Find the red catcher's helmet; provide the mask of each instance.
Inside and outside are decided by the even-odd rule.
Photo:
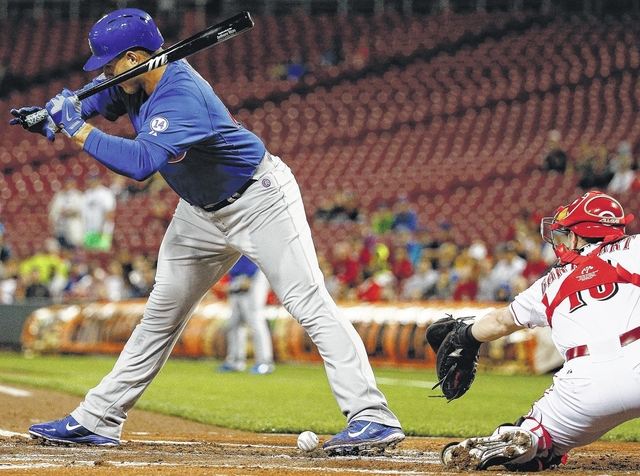
[[[624,235],[626,227],[635,217],[631,214],[625,216],[623,208],[617,200],[603,192],[595,191],[590,191],[567,206],[563,206],[558,208],[553,218],[548,217],[543,219],[541,226],[543,237],[547,242],[553,231],[564,232],[573,231],[577,236],[588,238],[620,237]]]

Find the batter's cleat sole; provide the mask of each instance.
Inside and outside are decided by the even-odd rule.
[[[29,432],[32,438],[55,444],[64,445],[86,445],[109,446],[116,446],[120,444],[118,440],[105,437],[96,434],[90,431],[78,423],[73,417],[69,415],[63,419],[50,422],[35,424],[29,428]]]
[[[399,443],[405,439],[405,435],[400,428],[388,426],[373,422],[364,420],[359,420],[350,422],[347,428],[330,439],[323,446],[324,451],[330,456],[355,455],[383,452],[386,448],[393,448]]]
[[[458,443],[451,443],[444,447],[441,453],[441,462],[446,468],[462,470],[483,470],[491,466],[510,464],[518,460],[522,461],[533,458],[536,454],[531,433],[525,430],[510,430],[500,434],[487,437],[471,438]]]

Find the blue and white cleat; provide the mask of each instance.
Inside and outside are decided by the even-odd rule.
[[[388,447],[393,448],[399,443],[405,439],[405,435],[400,428],[388,426],[373,422],[364,420],[359,420],[350,422],[347,428],[326,442],[323,446],[324,451],[330,456],[339,455],[355,455],[363,453],[378,452],[382,452]]]
[[[237,367],[227,363],[224,363],[217,367],[216,371],[219,373],[224,373],[241,372],[245,370],[245,367]]]
[[[249,368],[248,372],[251,374],[258,375],[265,375],[273,373],[276,367],[272,364],[263,363],[261,364],[257,364]]]
[[[105,437],[96,434],[90,431],[81,425],[70,415],[62,419],[50,422],[35,424],[29,428],[29,432],[33,438],[45,440],[47,442],[59,444],[77,444],[88,445],[111,446],[116,446],[120,444],[118,440]]]

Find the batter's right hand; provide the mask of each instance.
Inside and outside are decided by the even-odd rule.
[[[49,141],[53,142],[55,139],[55,134],[57,127],[51,118],[48,115],[45,119],[31,126],[27,129],[28,131],[40,134],[46,137]],[[41,107],[35,106],[30,107],[25,107],[18,109],[11,109],[10,113],[15,117],[10,120],[10,125],[21,125],[21,117],[27,116],[42,109]]]

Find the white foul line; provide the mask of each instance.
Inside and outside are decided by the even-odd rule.
[[[5,386],[0,385],[0,393],[4,393],[15,397],[27,397],[31,396],[31,392],[23,390]]]
[[[18,433],[10,431],[0,429],[0,436],[5,437],[21,436],[22,437],[28,438],[30,437],[28,434]]]

